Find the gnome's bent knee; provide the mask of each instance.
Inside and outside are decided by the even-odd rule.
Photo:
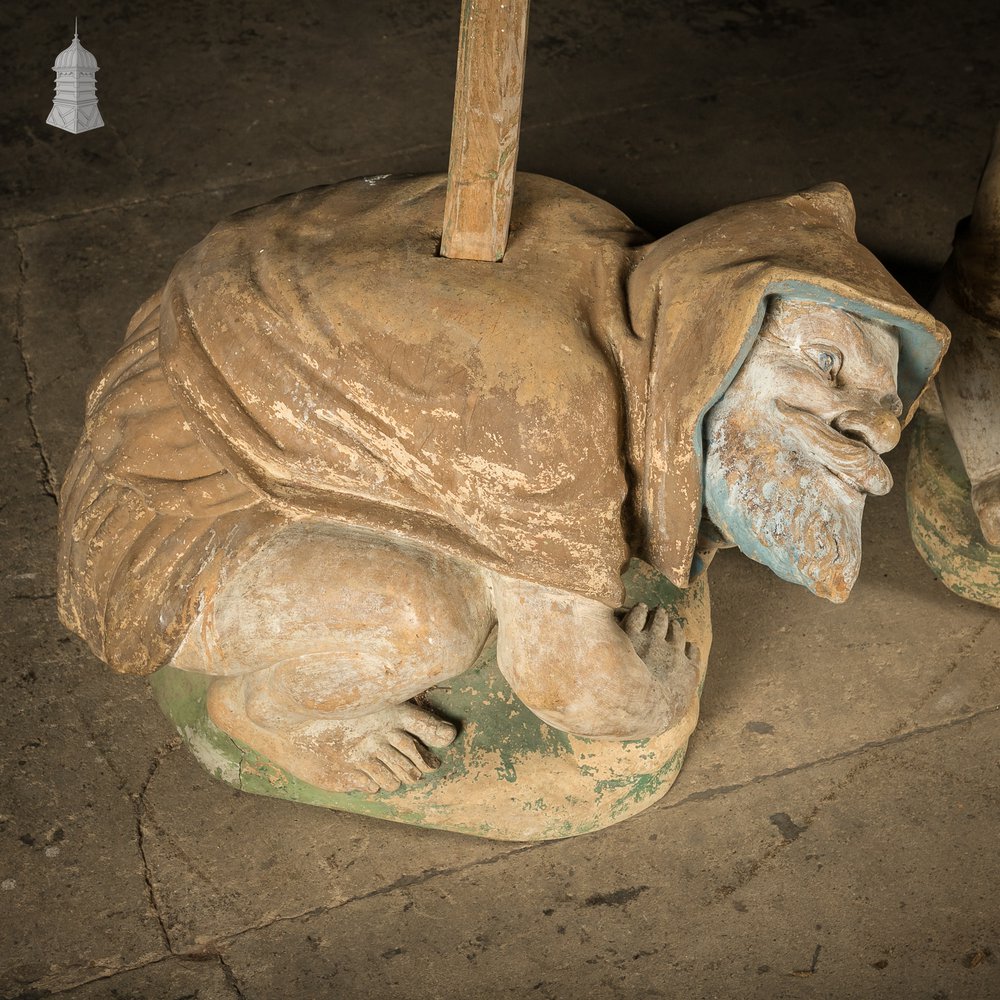
[[[374,705],[404,701],[438,681],[466,670],[481,650],[494,620],[488,591],[479,569],[405,541],[395,541],[364,530],[337,525],[305,522],[285,526],[232,576],[224,588],[210,596],[174,657],[174,667],[221,676],[267,671],[274,689],[316,710],[349,715]]]

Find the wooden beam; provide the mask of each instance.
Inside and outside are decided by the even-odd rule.
[[[452,134],[441,252],[444,257],[490,261],[502,261],[507,243],[519,137],[523,88],[529,0],[463,0]]]

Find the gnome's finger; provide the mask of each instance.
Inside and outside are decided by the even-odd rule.
[[[654,636],[661,639],[666,639],[670,628],[670,619],[669,614],[665,608],[661,607],[657,607],[654,611],[650,620],[647,626],[648,631]]]
[[[680,621],[675,619],[671,624],[668,638],[672,645],[680,649],[684,648],[686,640],[684,626]]]
[[[630,635],[637,635],[643,628],[646,622],[648,611],[648,607],[642,603],[638,603],[629,611],[623,622],[622,626],[625,632]]]

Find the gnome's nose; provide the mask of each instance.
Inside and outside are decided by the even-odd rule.
[[[893,396],[872,405],[870,408],[848,410],[833,420],[833,426],[847,437],[862,441],[875,452],[880,454],[891,450],[899,442],[901,427],[896,415],[902,410],[897,397]]]

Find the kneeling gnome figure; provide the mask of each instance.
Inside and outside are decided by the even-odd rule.
[[[908,296],[855,238],[851,195],[837,183],[724,210],[653,242],[614,207],[562,182],[520,174],[507,253],[501,264],[442,259],[437,253],[446,177],[367,178],[293,195],[227,219],[179,261],[166,283],[135,315],[122,346],[89,392],[85,432],[63,487],[59,598],[62,617],[115,671],[162,674],[161,700],[203,761],[245,787],[386,817],[514,839],[568,835],[612,823],[651,803],[670,786],[695,723],[710,639],[704,568],[717,547],[733,544],[783,577],[834,601],[845,600],[858,573],[864,499],[892,486],[881,454],[894,447],[947,343],[948,332]]]

